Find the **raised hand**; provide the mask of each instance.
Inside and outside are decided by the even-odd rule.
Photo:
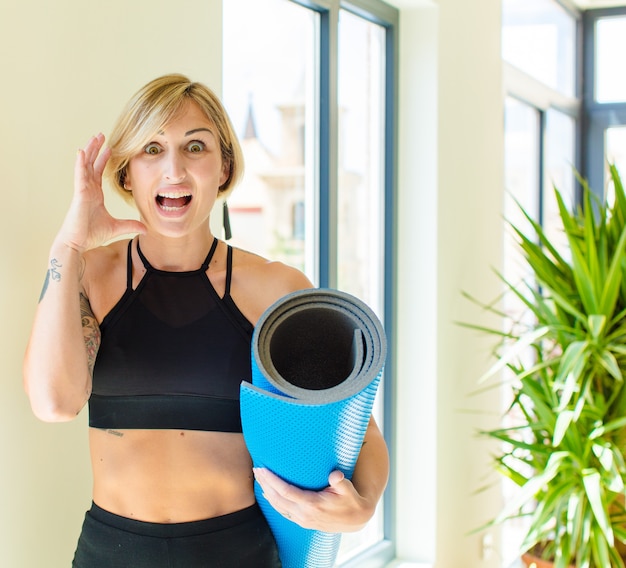
[[[141,222],[133,220],[119,220],[112,217],[105,208],[102,186],[102,175],[106,164],[111,155],[110,148],[103,149],[105,138],[101,133],[90,139],[86,146],[78,151],[76,158],[74,176],[74,192],[71,204],[58,236],[59,240],[69,247],[81,252],[97,247],[116,237],[130,233],[145,233],[145,226]]]

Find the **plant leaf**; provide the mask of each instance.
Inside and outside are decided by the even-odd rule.
[[[622,372],[618,363],[614,355],[609,351],[605,350],[600,354],[599,361],[602,366],[609,372],[611,376],[619,381],[623,380]]]
[[[583,483],[590,505],[598,526],[602,531],[603,534],[610,546],[614,546],[614,537],[611,525],[608,516],[608,512],[606,509],[601,486],[601,477],[599,472],[594,469],[588,469],[583,472]]]
[[[513,499],[508,502],[496,519],[496,523],[500,522],[516,513],[525,504],[534,498],[534,497],[544,485],[550,482],[558,472],[559,466],[563,460],[568,456],[567,452],[561,451],[552,453],[544,470],[533,477],[530,477]]]
[[[605,326],[607,318],[604,314],[592,314],[587,317],[589,331],[593,339],[597,341]]]
[[[509,347],[505,351],[496,362],[479,380],[479,384],[482,383],[502,370],[509,364],[515,361],[521,354],[526,352],[526,349],[536,341],[547,334],[550,329],[543,327],[532,331],[522,336],[519,340]]]
[[[603,436],[608,433],[626,427],[626,417],[622,417],[600,425],[592,430],[590,434],[590,439],[595,439],[599,437]]]
[[[553,447],[559,447],[574,417],[574,412],[570,410],[564,410],[559,413],[556,422],[553,438]]]

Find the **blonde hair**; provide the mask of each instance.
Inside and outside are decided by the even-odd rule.
[[[243,176],[243,156],[240,145],[229,118],[221,102],[212,90],[200,83],[190,81],[186,76],[179,74],[170,74],[158,78],[148,83],[132,97],[118,119],[109,138],[109,145],[112,153],[106,167],[105,174],[115,190],[127,200],[132,201],[132,193],[124,188],[127,166],[131,158],[141,151],[154,135],[164,127],[181,109],[189,101],[194,101],[201,109],[215,126],[220,145],[222,161],[229,171],[229,176],[219,189],[220,196],[226,196]]]

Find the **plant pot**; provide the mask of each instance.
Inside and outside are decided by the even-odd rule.
[[[532,553],[524,553],[522,556],[522,562],[526,568],[554,568],[554,563],[549,560],[545,560],[533,555]],[[569,568],[575,568],[571,564]]]

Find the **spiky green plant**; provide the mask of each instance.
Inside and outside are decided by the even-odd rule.
[[[516,497],[506,505],[494,523],[521,516],[528,516],[528,529],[522,546],[523,550],[537,548],[545,558],[553,558],[556,568],[564,568],[571,564],[592,568],[625,567],[617,546],[626,541],[625,483],[626,479],[626,389],[624,383],[626,371],[626,197],[617,169],[612,165],[610,169],[615,188],[615,203],[604,204],[595,199],[586,182],[580,179],[583,190],[582,206],[574,212],[569,211],[559,192],[555,190],[560,216],[567,241],[567,251],[562,254],[537,222],[522,209],[532,228],[528,234],[512,226],[532,276],[522,288],[502,277],[506,289],[520,300],[531,317],[513,323],[510,331],[477,328],[498,335],[497,362],[484,378],[493,380],[504,367],[511,373],[512,402],[507,412],[516,417],[515,425],[481,432],[486,436],[500,442],[501,452],[494,456],[497,469],[520,487]]]

